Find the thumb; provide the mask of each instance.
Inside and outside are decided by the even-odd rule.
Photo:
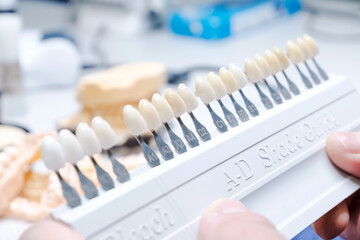
[[[209,206],[204,212],[201,219],[199,229],[199,240],[235,240],[239,239],[246,240],[256,240],[260,239],[275,240],[283,240],[285,239],[276,229],[274,225],[264,217],[250,212],[243,204],[236,200],[232,199],[222,199],[216,201]]]
[[[360,177],[360,133],[356,132],[353,133],[337,132],[328,136],[326,145],[326,149],[329,157],[334,164],[341,169],[357,177]]]

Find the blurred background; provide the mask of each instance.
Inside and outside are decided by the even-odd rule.
[[[122,124],[116,122],[116,118],[111,119],[109,105],[132,103],[153,93],[143,90],[150,84],[135,73],[150,73],[156,76],[165,76],[165,80],[157,84],[156,88],[162,89],[174,83],[191,82],[196,76],[232,63],[242,66],[245,58],[277,46],[285,50],[286,40],[294,40],[305,33],[312,35],[317,41],[320,49],[319,62],[329,72],[348,76],[359,88],[360,44],[360,0],[235,0],[231,1],[157,0],[0,0],[0,124],[0,149],[8,145],[11,139],[18,139],[24,131],[33,133],[64,128],[73,129],[79,121],[87,121],[95,115],[109,115],[108,120],[121,130]],[[94,96],[88,79],[101,89],[102,79],[113,81],[125,81],[136,77],[137,84],[129,88],[121,86],[118,95],[127,92],[134,98],[117,100],[113,103],[105,102],[106,107],[101,106],[101,102],[92,101]],[[0,235],[13,239],[28,226],[27,222],[17,222],[8,219],[0,221]],[[310,228],[296,239],[318,239]],[[165,70],[155,70],[152,65],[142,66],[142,62],[161,64]],[[129,63],[136,65],[130,72],[127,67]],[[10,125],[17,129],[10,129]]]

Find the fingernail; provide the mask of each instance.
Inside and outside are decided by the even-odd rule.
[[[360,133],[351,133],[339,132],[334,135],[339,139],[339,140],[345,149],[350,153],[360,153]]]
[[[210,214],[213,215],[218,215],[230,213],[249,212],[245,205],[238,201],[233,199],[221,199],[214,202],[205,210],[204,215]]]

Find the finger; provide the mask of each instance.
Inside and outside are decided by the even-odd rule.
[[[218,200],[211,204],[203,213],[199,228],[199,240],[235,240],[233,239],[252,240],[264,239],[271,240],[281,240],[285,239],[265,217],[250,212],[243,204],[236,200],[230,199],[221,199],[223,200]]]
[[[318,235],[324,239],[332,239],[339,235],[344,231],[347,226],[349,222],[350,217],[347,205],[345,201],[344,201],[332,209],[314,223],[313,222],[313,227],[315,231]]]
[[[35,224],[28,229],[23,233],[19,239],[20,240],[46,240],[50,239],[55,240],[62,240],[66,239],[79,240],[83,240],[84,238],[82,237],[68,226],[62,223],[55,221],[51,219],[46,219],[44,220],[39,222]]]
[[[333,163],[341,169],[357,177],[360,177],[360,133],[348,133],[336,132],[328,136],[326,145],[326,149],[329,157]]]
[[[349,203],[348,207],[350,214],[350,221],[345,230],[345,231],[340,235],[346,239],[359,239],[360,233],[360,191],[359,191],[353,195],[351,200]]]

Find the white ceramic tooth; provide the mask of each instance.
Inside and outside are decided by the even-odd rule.
[[[132,106],[130,105],[126,105],[123,110],[123,116],[125,125],[130,131],[134,136],[138,136],[145,132],[147,128],[146,122],[142,116],[139,111]]]
[[[225,67],[221,67],[219,71],[219,75],[221,79],[224,84],[228,94],[231,94],[239,89],[237,82],[235,77],[230,70]]]
[[[177,91],[180,96],[184,102],[185,103],[187,112],[191,112],[197,108],[199,104],[197,99],[195,95],[191,89],[184,84],[182,83],[180,84],[179,85]]]
[[[158,112],[155,107],[152,103],[145,99],[143,99],[139,102],[138,107],[138,109],[141,114],[143,117],[146,123],[148,128],[151,130],[158,128],[162,123]]]
[[[268,50],[266,50],[265,53],[265,58],[269,65],[271,70],[272,75],[274,75],[281,71],[281,65],[277,57],[272,51]]]
[[[175,118],[180,116],[186,112],[186,107],[184,102],[177,92],[175,90],[168,88],[165,92],[165,98],[171,107],[174,113]]]
[[[271,69],[268,63],[265,58],[261,56],[258,54],[257,53],[254,57],[254,59],[256,63],[260,68],[262,72],[262,78],[265,79],[271,75]]]
[[[66,161],[72,164],[73,164],[83,159],[85,155],[79,142],[75,135],[70,131],[68,129],[64,129],[60,131],[59,136],[59,142],[62,148],[65,158]]]
[[[301,38],[297,38],[296,41],[296,43],[299,47],[302,53],[303,59],[303,61],[305,61],[311,58],[312,57],[312,53],[308,45],[305,40]]]
[[[107,150],[111,148],[116,145],[117,141],[117,137],[115,132],[108,122],[102,118],[98,116],[93,118],[91,125],[97,136],[101,146],[104,150]]]
[[[287,53],[288,56],[295,65],[296,65],[304,60],[303,59],[302,53],[298,45],[292,41],[288,41],[286,45]]]
[[[195,82],[195,86],[196,90],[195,94],[206,104],[208,104],[212,101],[216,99],[216,96],[214,91],[212,87],[208,81],[198,76]]]
[[[241,89],[245,87],[247,83],[247,78],[245,74],[240,67],[234,64],[230,64],[229,66],[229,70],[231,71],[235,78],[237,82],[237,85],[238,89]]]
[[[209,72],[207,79],[214,91],[217,99],[220,99],[226,95],[226,88],[220,77],[215,73],[213,72]]]
[[[258,65],[257,66],[256,62],[248,58],[246,58],[244,64],[245,71],[248,78],[249,79],[254,83],[256,83],[262,79],[262,72]]]
[[[158,112],[161,120],[164,123],[168,122],[174,117],[174,113],[171,107],[164,97],[163,97],[157,93],[155,93],[152,97],[152,104],[154,105]]]
[[[285,70],[286,69],[290,66],[290,62],[288,58],[284,52],[279,48],[278,47],[274,47],[273,50],[274,53],[277,57],[281,65],[281,70]]]
[[[42,159],[44,162],[47,168],[53,170],[53,171],[57,171],[63,167],[65,166],[65,159],[64,154],[61,147],[59,143],[54,137],[50,136],[45,136],[42,141],[41,152]]]
[[[303,38],[308,46],[311,52],[311,57],[315,57],[319,52],[318,46],[315,40],[310,36],[306,34],[305,35],[304,33]]]
[[[79,124],[78,125],[76,129],[76,136],[78,140],[79,141],[84,153],[87,155],[93,155],[101,152],[101,146],[99,141],[96,135],[94,130],[87,124],[83,122]]]

